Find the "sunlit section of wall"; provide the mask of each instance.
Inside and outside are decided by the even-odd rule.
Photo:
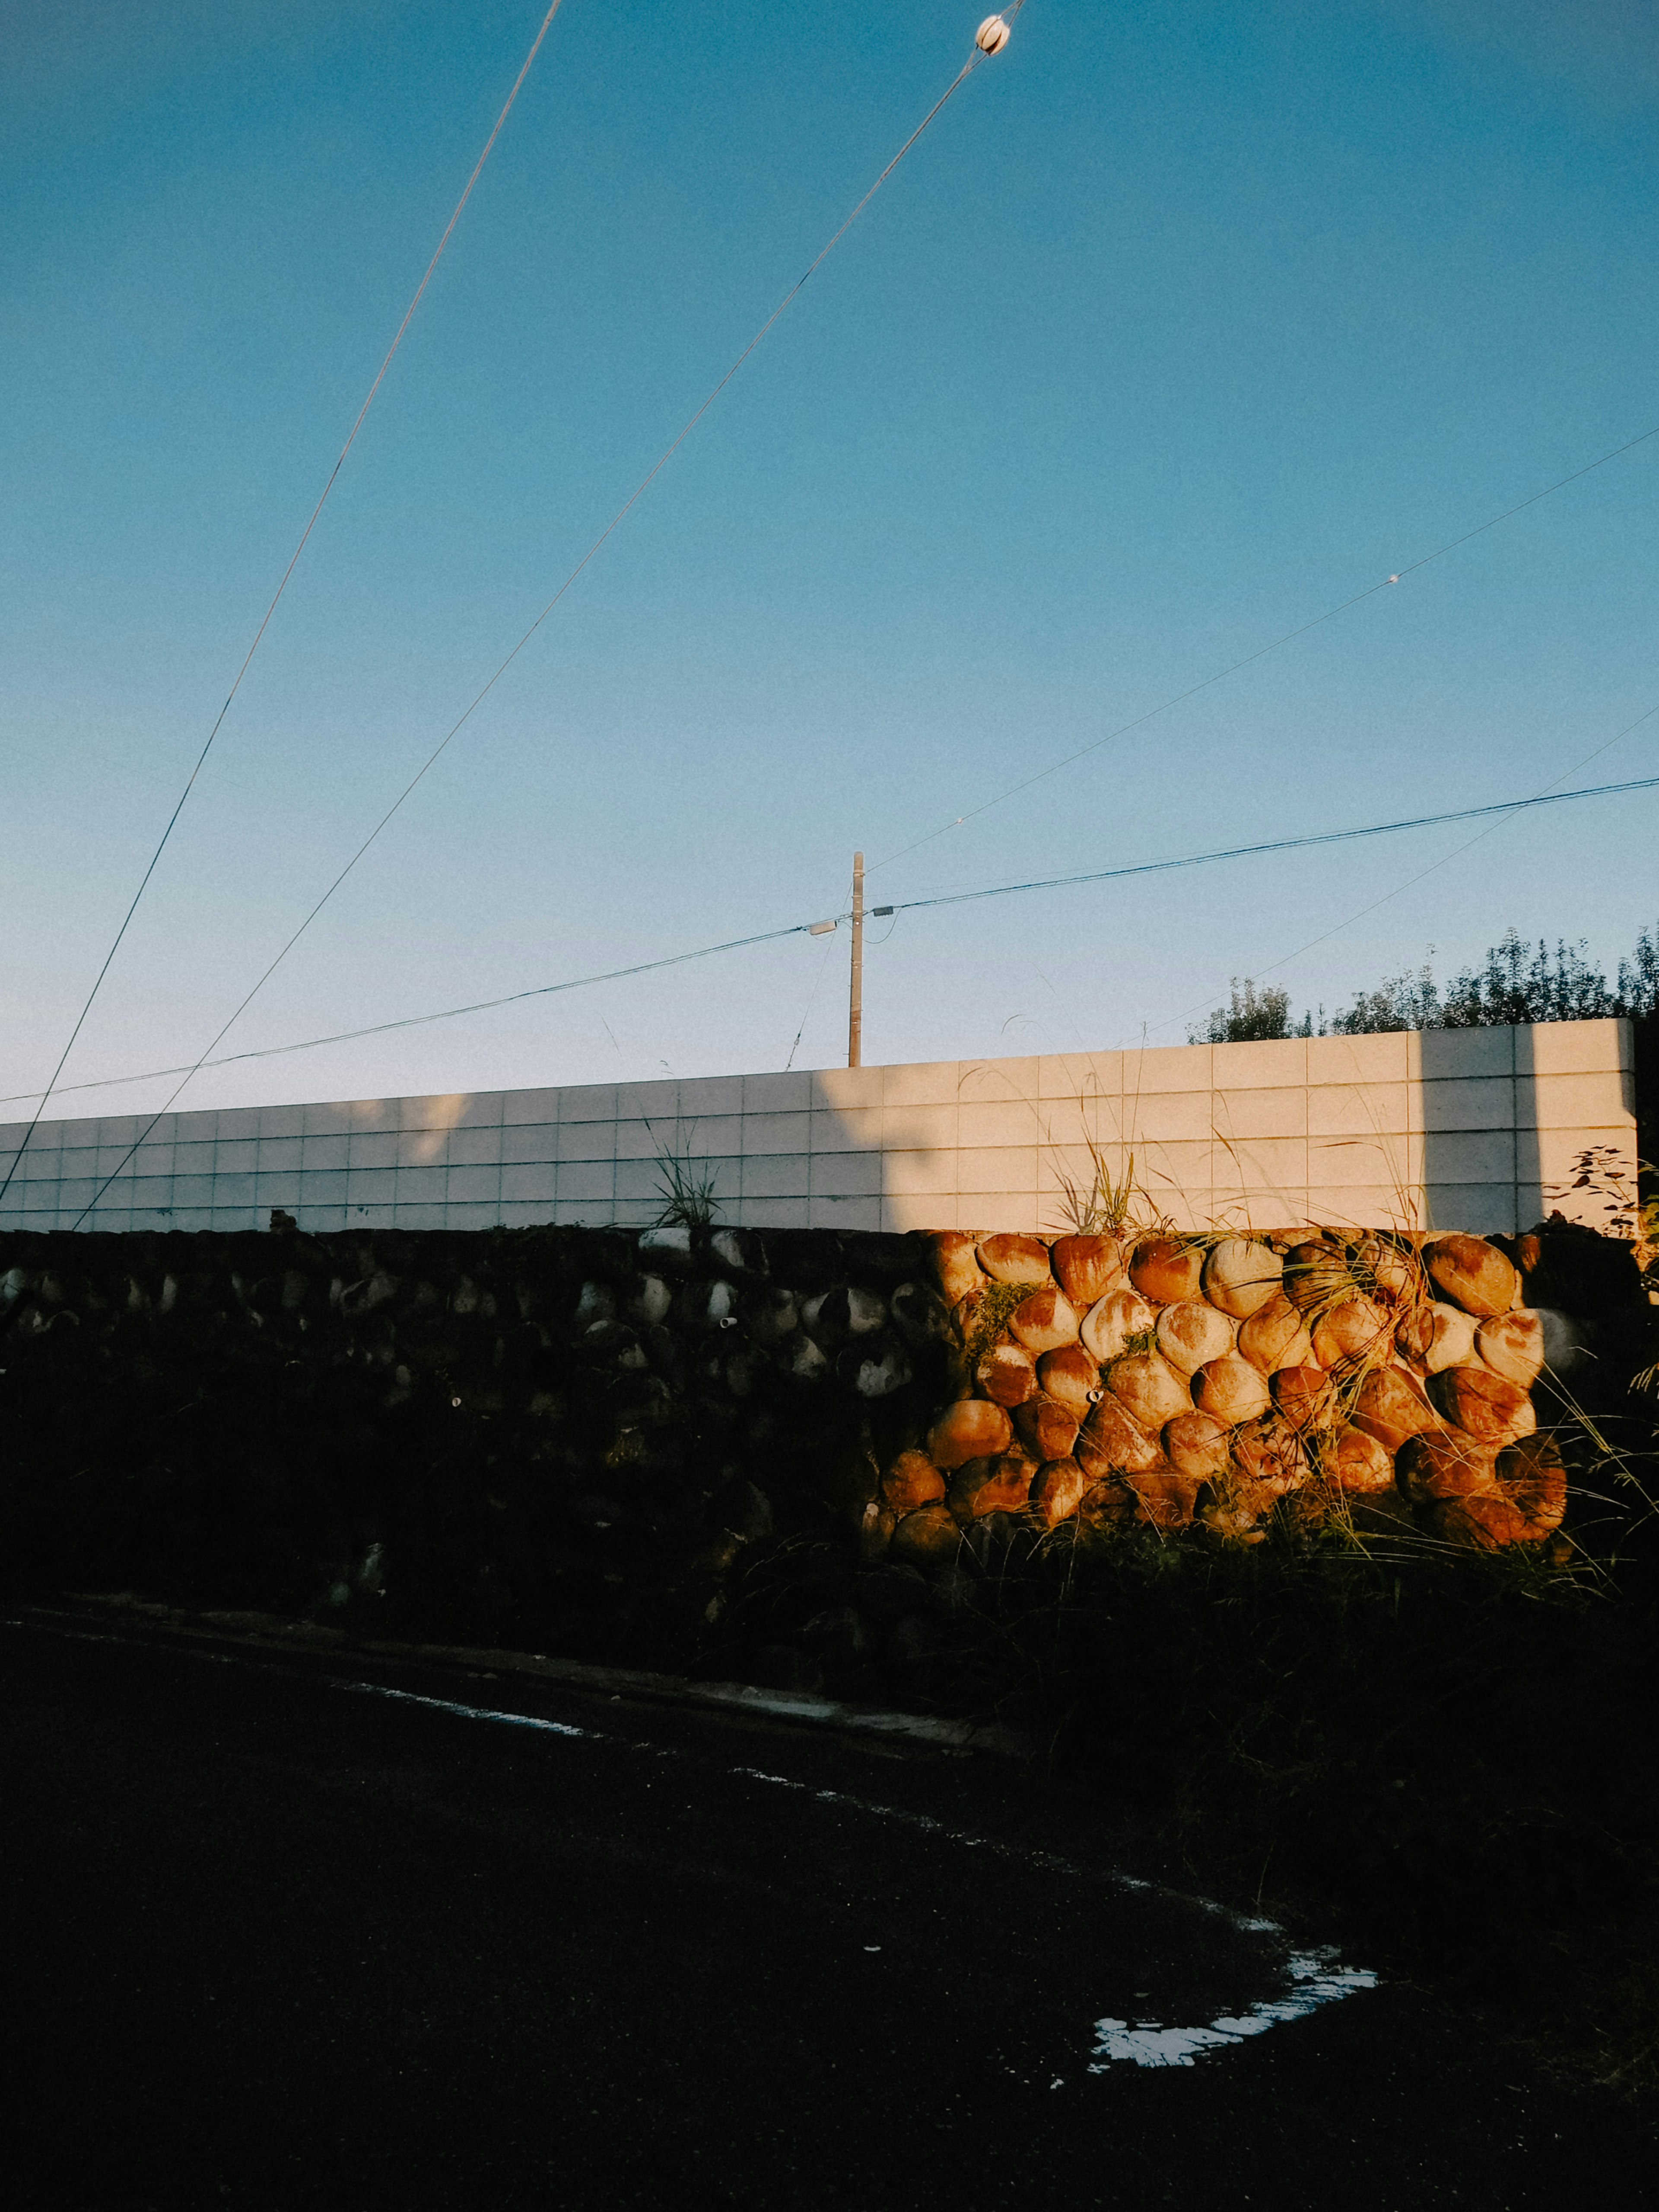
[[[662,1156],[689,1155],[713,1178],[720,1217],[748,1225],[1051,1230],[1066,1225],[1066,1187],[1091,1181],[1097,1154],[1119,1179],[1132,1152],[1143,1203],[1182,1226],[1356,1224],[1505,1231],[1529,1225],[1552,1209],[1606,1225],[1607,1198],[1568,1188],[1585,1152],[1634,1172],[1635,1124],[1630,1024],[1609,1021],[1237,1044],[183,1113],[159,1121],[84,1226],[122,1230],[263,1227],[279,1206],[311,1230],[652,1222],[662,1210]],[[0,1226],[70,1228],[145,1127],[131,1115],[40,1124],[0,1209]],[[0,1131],[0,1158],[21,1140],[21,1125]]]

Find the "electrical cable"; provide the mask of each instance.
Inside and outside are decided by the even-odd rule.
[[[785,1072],[792,1070],[795,1054],[800,1045],[804,1032],[827,969],[830,955],[834,947],[834,936],[826,936],[822,957],[812,983],[800,1023],[786,1060]]]
[[[866,878],[1012,799],[1110,743],[1144,726],[1147,723],[1382,592],[1612,461],[1659,435],[1658,424],[1538,492],[1297,627],[1066,756],[1006,788],[965,813],[891,854],[866,869]]]
[[[1415,874],[1405,882],[1259,971],[1264,975],[1274,973],[1400,896],[1506,825],[1501,818]],[[1578,773],[1659,713],[1658,702],[1563,772],[1557,782]],[[1176,1025],[1208,1007],[1209,997],[1203,1001],[1151,1027],[1142,1024],[1142,1036]],[[1554,795],[1551,786],[1527,805],[1548,802]],[[1636,787],[1607,787],[1611,790]]]
[[[718,398],[963,83],[988,56],[975,45],[957,73],[805,270],[788,290],[594,541],[319,898],[153,1118],[149,1127],[171,1108],[198,1070],[210,1064],[210,1057],[447,748]],[[82,1221],[126,1163],[124,1158],[79,1217]],[[1025,2],[1014,0],[1003,16],[1011,24]],[[143,1139],[141,1134],[125,1157],[130,1159]],[[6,1178],[8,1183],[21,1153],[21,1148]]]
[[[1376,824],[1273,840],[1260,843],[1066,876],[951,893],[896,903],[889,910],[896,914],[1031,891],[1095,883],[1199,866],[1217,862],[1372,837],[1486,816],[1512,814],[1528,809],[1659,787],[1659,776],[1572,792],[1550,793]]]
[[[118,1086],[307,1050],[506,1006],[524,1001],[629,978],[810,931],[811,926],[803,922],[590,975],[538,987],[455,1008],[376,1024],[325,1036],[227,1055],[218,1060],[63,1086],[63,1093]],[[27,1092],[0,1098],[1,1104],[42,1094]],[[147,1125],[152,1129],[159,1114]]]
[[[3,1197],[83,1026],[196,783],[391,365],[562,0],[552,0],[541,26],[391,343],[279,581],[176,803],[59,1057],[55,1074],[0,1183],[0,1199]]]
[[[898,914],[942,905],[1171,871],[1496,815],[1507,816],[1539,806],[1659,788],[1659,776],[1566,793],[1555,793],[1429,816],[1161,860],[1112,869],[912,901],[871,910],[877,915]],[[823,924],[799,923],[591,975],[530,988],[478,1002],[276,1046],[250,1050],[185,1068],[176,1066],[64,1086],[66,1092],[121,1086],[194,1072],[204,1066],[219,1067],[295,1053],[453,1018],[602,983],[622,980],[793,935],[811,934]],[[806,1008],[809,1014],[835,941],[830,937]],[[0,1097],[0,1103],[9,1103],[42,1094],[27,1092]],[[1603,752],[1640,724],[1638,720],[1597,750]],[[790,1055],[799,1046],[807,1018],[805,1013]],[[1659,713],[1657,705],[1639,720],[1644,720]],[[834,918],[837,923],[850,918],[845,912]],[[153,1128],[159,1112],[147,1126]]]

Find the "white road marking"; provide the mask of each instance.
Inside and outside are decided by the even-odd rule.
[[[1109,2018],[1095,2022],[1096,2046],[1090,2074],[1104,2074],[1114,2061],[1130,2061],[1145,2067],[1191,2066],[1204,2050],[1237,2045],[1280,2023],[1304,2018],[1323,2005],[1377,1986],[1378,1977],[1370,1971],[1338,1966],[1334,1950],[1293,1954],[1281,1968],[1292,1986],[1287,1995],[1255,2002],[1243,2014],[1217,2019],[1203,2027],[1167,2027],[1149,2020],[1131,2023]],[[951,1829],[933,1818],[750,1767],[735,1767],[732,1773],[857,1809],[913,1828],[945,1836],[959,1845],[984,1850],[1030,1868],[1091,1878],[1127,1893],[1151,1893],[1218,1917],[1241,1935],[1282,1936],[1285,1931],[1273,1920],[1239,1913],[1214,1900],[1165,1889],[1162,1886],[1111,1870],[1082,1868],[1056,1855]]]
[[[615,1738],[604,1738],[580,1727],[501,1710],[483,1708],[362,1681],[348,1681],[325,1677],[329,1686],[428,1708],[465,1718],[489,1721],[574,1739],[615,1741]]]
[[[1088,2071],[1104,2074],[1112,2062],[1131,2062],[1144,2067],[1192,2067],[1203,2051],[1237,2045],[1282,2022],[1304,2018],[1323,2005],[1377,1985],[1377,1977],[1368,1970],[1343,1968],[1334,1964],[1334,1953],[1325,1951],[1292,1955],[1285,1969],[1293,1985],[1289,1996],[1254,2004],[1245,2014],[1213,2020],[1208,2026],[1190,2028],[1166,2027],[1145,2021],[1135,2025],[1107,2017],[1096,2022],[1096,2057]]]
[[[1334,1950],[1327,1949],[1291,1954],[1281,1969],[1291,1985],[1287,1994],[1253,2003],[1246,2012],[1194,2027],[1170,2027],[1146,2019],[1134,2023],[1106,2017],[1094,2022],[1096,2043],[1090,2074],[1104,2074],[1113,2063],[1129,2062],[1143,2067],[1192,2067],[1203,2051],[1239,2045],[1279,2024],[1304,2018],[1324,2005],[1378,1986],[1375,1972],[1339,1966]],[[1081,1866],[1060,1856],[950,1827],[934,1817],[745,1765],[722,1770],[729,1775],[795,1792],[1014,1861],[1020,1865],[1105,1884],[1123,1893],[1151,1894],[1220,1917],[1240,1934],[1283,1937],[1285,1932],[1278,1923],[1112,1869]],[[676,1749],[504,1709],[483,1707],[358,1680],[307,1672],[283,1664],[168,1643],[148,1647],[351,1693],[366,1695],[474,1720],[680,1759],[689,1755]],[[6,1627],[35,1629],[70,1640],[131,1644],[131,1637],[12,1617],[3,1621]]]

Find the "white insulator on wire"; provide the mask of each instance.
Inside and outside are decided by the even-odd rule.
[[[999,15],[992,15],[983,21],[976,31],[975,42],[979,50],[987,56],[995,55],[1006,46],[1011,36],[1011,26]]]

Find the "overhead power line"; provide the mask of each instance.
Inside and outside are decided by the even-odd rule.
[[[596,974],[537,987],[462,1006],[372,1024],[323,1036],[226,1055],[219,1059],[63,1086],[58,1095],[128,1085],[305,1051],[491,1010],[535,999],[623,980],[794,935],[810,933],[812,927],[803,922]],[[41,1094],[28,1091],[0,1098],[0,1103],[14,1103]],[[153,1128],[160,1112],[148,1124]]]
[[[1659,424],[1650,428],[1399,569],[1064,757],[1036,771],[873,864],[866,872],[872,874],[1014,798],[1118,738],[1145,726],[1147,723],[1387,589],[1416,572],[1659,435]]]
[[[878,915],[1206,866],[1212,863],[1378,836],[1435,825],[1516,812],[1528,809],[1659,787],[1659,776],[1565,793],[1545,794],[1376,824],[1291,837],[1103,870],[945,894],[871,908]]]
[[[1260,975],[1275,973],[1397,898],[1462,856],[1505,825],[1500,817],[1383,895],[1258,970]],[[1558,793],[1555,787],[1578,774],[1659,714],[1658,703],[1648,708],[1569,767],[1548,786],[1523,804],[1530,805],[1548,803],[1576,794]],[[1153,1025],[1151,1033],[1182,1023],[1210,1005],[1208,994],[1203,1002]],[[1616,786],[1605,787],[1614,790],[1634,787]]]
[[[184,1071],[176,1090],[156,1112],[149,1126],[167,1112],[197,1072],[210,1064],[215,1051],[447,748],[760,344],[963,83],[998,47],[982,48],[976,43],[957,74],[799,277],[793,283],[611,520],[315,903],[194,1063]],[[124,1158],[79,1217],[83,1220],[126,1163]],[[1014,0],[1003,12],[1004,22],[1012,24],[1025,1]],[[3,1195],[16,1164],[15,1158],[0,1191]],[[141,1134],[125,1157],[129,1159],[143,1139]]]
[[[1534,808],[1659,788],[1659,776],[1571,792],[1541,795],[1370,825],[1325,832],[1059,877],[996,886],[875,907],[870,912],[878,917],[946,905],[1136,877],[1397,833],[1450,823],[1515,813]],[[284,1044],[239,1053],[196,1066],[216,1068],[301,1052],[455,1018],[607,982],[620,981],[791,936],[825,934],[849,917],[844,913],[826,922],[799,923],[599,973],[531,988],[477,1002]],[[167,1067],[63,1087],[65,1093],[126,1085],[179,1074],[181,1067]],[[27,1092],[0,1098],[0,1103],[15,1103],[40,1094]]]
[[[224,702],[210,730],[73,1026],[34,1118],[0,1182],[0,1198],[4,1194],[85,1023],[214,744],[398,349],[562,1],[553,0],[403,317],[256,630]]]

